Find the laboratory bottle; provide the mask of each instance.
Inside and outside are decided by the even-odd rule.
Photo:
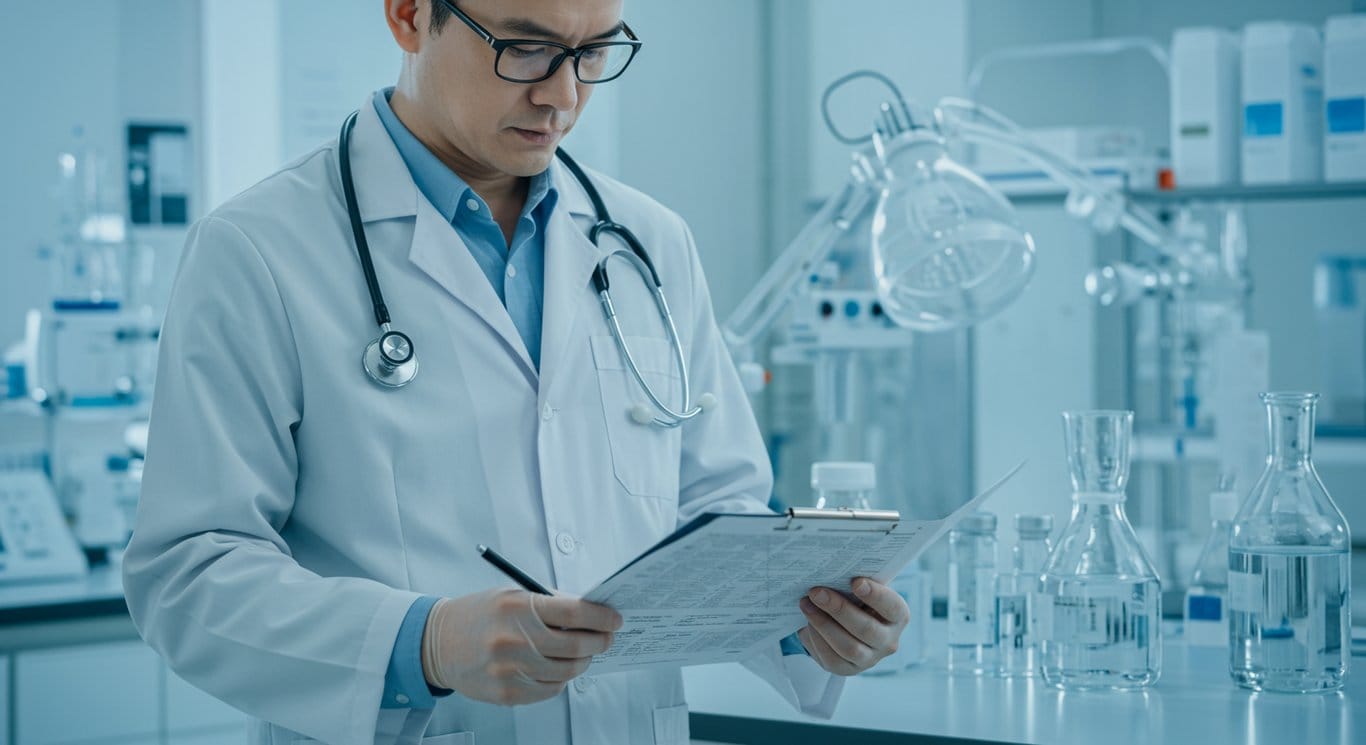
[[[1258,690],[1289,692],[1315,692],[1341,689],[1350,663],[1350,537],[1348,525],[1321,482],[1311,457],[1317,395],[1310,393],[1269,393],[1261,395],[1267,411],[1269,453],[1265,470],[1235,516],[1229,540],[1229,626],[1231,675],[1238,685]]]
[[[1156,681],[1160,673],[1162,651],[1160,631],[1160,580],[1124,512],[1125,488],[1129,471],[1133,415],[1130,411],[1086,411],[1063,413],[1067,460],[1074,489],[1072,515],[1043,569],[1042,590],[1051,609],[1051,627],[1041,645],[1041,676],[1048,685],[1069,690],[1103,689],[1116,690],[1142,689]]]
[[[815,462],[811,469],[811,485],[816,497],[815,506],[819,509],[850,509],[865,510],[872,509],[870,499],[876,487],[876,473],[874,464],[866,462]]]
[[[1041,633],[1048,624],[1047,607],[1039,593],[1041,572],[1051,550],[1049,538],[1053,527],[1052,515],[1020,515],[1015,516],[1017,541],[1012,551],[1012,569],[997,576],[995,592],[995,610],[997,637],[998,671],[1004,677],[1025,677],[1038,675],[1038,646]]]
[[[949,533],[949,548],[948,667],[951,671],[981,674],[993,672],[995,668],[995,647],[996,637],[993,588],[997,561],[996,516],[988,512],[975,512],[962,519]]]
[[[1238,509],[1239,499],[1229,480],[1222,480],[1219,488],[1210,494],[1210,518],[1212,522],[1209,535],[1200,553],[1185,597],[1184,614],[1184,636],[1187,643],[1195,645],[1224,646],[1228,643],[1227,611],[1228,565],[1229,536],[1233,519]]]

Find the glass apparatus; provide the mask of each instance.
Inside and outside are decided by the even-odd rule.
[[[888,315],[900,326],[925,331],[961,328],[983,320],[1005,307],[1019,295],[1032,275],[1035,247],[1009,203],[976,175],[951,160],[942,139],[915,129],[886,143],[880,137],[874,139],[884,169],[883,186],[874,217],[872,247],[878,294]]]
[[[999,671],[1005,677],[1024,677],[1038,675],[1038,644],[1049,623],[1047,612],[1050,608],[1038,593],[1040,574],[1052,548],[1049,539],[1053,526],[1052,515],[1021,515],[1014,517],[1018,540],[1012,551],[1012,570],[1001,574],[996,578],[995,609]]]
[[[1043,570],[1042,589],[1052,607],[1052,627],[1042,645],[1041,677],[1051,686],[1075,690],[1096,689],[1129,690],[1147,687],[1157,680],[1161,668],[1160,581],[1126,517],[1123,506],[1130,463],[1133,413],[1128,411],[1085,411],[1063,413],[1068,464],[1074,489],[1072,516]]]
[[[1311,456],[1317,394],[1305,393],[1268,393],[1261,396],[1267,410],[1269,453],[1266,469],[1234,519],[1229,546],[1230,670],[1235,683],[1251,689],[1290,692],[1313,692],[1341,689],[1350,662],[1350,537],[1348,525],[1318,477]]]
[[[1227,644],[1227,616],[1228,562],[1229,538],[1233,519],[1239,507],[1239,497],[1232,489],[1231,479],[1226,477],[1220,481],[1219,488],[1210,495],[1210,516],[1212,523],[1209,535],[1200,553],[1185,597],[1184,618],[1184,634],[1188,644],[1219,646]]]
[[[127,257],[127,227],[123,212],[112,192],[109,163],[98,150],[86,143],[83,130],[78,127],[73,131],[72,146],[58,156],[59,176],[56,192],[60,217],[60,237],[53,277],[54,309],[111,310],[119,307],[124,295],[123,267]]]
[[[876,473],[874,464],[867,462],[841,462],[830,461],[813,463],[811,470],[811,486],[816,494],[816,509],[846,509],[867,510],[872,509],[870,498],[876,487]]]
[[[995,664],[994,655],[996,638],[993,589],[997,558],[996,515],[986,512],[976,512],[962,519],[950,532],[949,549],[948,666],[951,671],[981,674],[993,672]]]

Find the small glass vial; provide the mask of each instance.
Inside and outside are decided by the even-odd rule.
[[[1210,515],[1212,522],[1210,534],[1197,560],[1196,567],[1185,597],[1184,612],[1184,638],[1189,645],[1225,647],[1228,642],[1228,619],[1227,606],[1229,537],[1232,523],[1240,501],[1230,482],[1224,481],[1210,496]]]
[[[952,671],[979,675],[994,672],[996,635],[993,588],[997,562],[996,515],[986,512],[976,512],[962,519],[949,534],[948,668]]]
[[[874,464],[866,462],[816,462],[811,467],[811,485],[816,494],[815,507],[819,509],[844,509],[871,510],[871,496],[876,487],[876,473]]]
[[[1339,690],[1350,663],[1350,535],[1346,521],[1318,477],[1311,456],[1317,394],[1307,393],[1268,393],[1261,396],[1267,410],[1269,453],[1266,469],[1234,519],[1229,542],[1229,620],[1231,676],[1238,685],[1256,690],[1304,693]]]
[[[995,609],[997,637],[998,671],[1003,677],[1030,677],[1038,674],[1038,645],[1049,624],[1048,605],[1039,594],[1041,572],[1052,548],[1049,539],[1053,526],[1052,515],[1020,515],[1014,517],[1018,540],[1012,551],[1012,570],[998,576],[996,582]]]
[[[1161,674],[1161,583],[1122,508],[1129,470],[1133,415],[1130,411],[1082,411],[1063,413],[1068,464],[1074,489],[1072,515],[1043,571],[1043,592],[1052,606],[1052,625],[1041,646],[1041,676],[1048,685],[1068,690],[1136,690],[1152,685]]]

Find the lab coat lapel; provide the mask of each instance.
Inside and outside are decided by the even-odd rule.
[[[553,384],[573,335],[578,312],[586,304],[594,304],[590,281],[594,267],[606,252],[593,244],[585,232],[594,223],[594,212],[586,194],[566,168],[557,161],[552,165],[552,178],[559,195],[559,205],[552,214],[546,234],[546,282],[543,309],[543,335],[541,361],[541,393],[547,392]]]
[[[456,299],[477,314],[502,340],[510,352],[518,358],[532,387],[536,387],[537,371],[526,349],[525,344],[509,314],[497,296],[488,279],[454,229],[427,199],[421,197],[418,201],[416,220],[409,256],[410,261]]]

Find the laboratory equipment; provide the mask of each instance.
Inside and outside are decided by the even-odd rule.
[[[128,255],[127,222],[123,211],[113,197],[111,186],[114,182],[106,159],[98,150],[86,142],[83,128],[75,127],[71,146],[58,156],[59,175],[56,191],[59,216],[59,241],[55,251],[53,282],[54,307],[60,310],[117,309],[125,297],[124,273]]]
[[[948,667],[951,671],[981,675],[994,671],[996,637],[993,590],[997,559],[996,516],[988,512],[977,512],[964,517],[949,534]]]
[[[718,402],[712,393],[702,393],[694,404],[684,353],[674,320],[663,293],[661,280],[647,252],[632,231],[611,219],[603,200],[587,175],[563,149],[557,149],[556,155],[575,177],[593,203],[597,221],[587,234],[595,246],[603,235],[613,237],[630,247],[613,251],[599,261],[593,272],[592,279],[611,333],[632,376],[652,405],[636,404],[627,413],[636,424],[674,428],[715,406]],[[629,264],[650,289],[673,350],[674,361],[682,389],[680,408],[676,411],[662,400],[642,375],[622,333],[609,290],[607,263],[613,258],[620,258]],[[351,175],[350,137],[359,113],[354,111],[344,122],[339,137],[339,155],[343,190],[353,237],[365,277],[375,319],[382,334],[367,345],[362,355],[362,367],[376,384],[389,388],[401,388],[413,380],[419,369],[412,339],[391,327],[389,314],[376,277],[356,197],[354,180]]]
[[[1321,180],[1323,173],[1323,51],[1320,31],[1308,25],[1282,22],[1251,23],[1244,29],[1241,80],[1243,115],[1241,179],[1246,184],[1270,184]]]
[[[1053,515],[1020,515],[1014,516],[1018,539],[1012,550],[1012,570],[998,575],[995,586],[995,611],[997,635],[998,672],[1005,677],[1027,677],[1037,675],[1039,667],[1038,648],[1040,640],[1046,636],[1051,625],[1051,607],[1040,593],[1040,575],[1052,549],[1049,539],[1053,526]]]
[[[1232,522],[1240,502],[1238,494],[1234,492],[1232,478],[1224,477],[1209,498],[1211,526],[1209,534],[1197,560],[1196,567],[1185,596],[1184,615],[1184,633],[1187,643],[1192,645],[1225,646],[1228,642],[1228,618],[1227,607],[1229,538]]]
[[[1220,28],[1183,28],[1176,31],[1172,39],[1170,96],[1172,164],[1177,187],[1227,185],[1239,181],[1240,146],[1239,134],[1240,66],[1241,43],[1237,34]]]
[[[1350,662],[1350,535],[1347,523],[1320,480],[1311,459],[1317,395],[1312,393],[1267,393],[1261,396],[1266,408],[1269,452],[1264,472],[1235,516],[1229,543],[1230,670],[1236,684],[1257,690],[1292,692],[1330,691],[1341,688]]]
[[[1020,132],[1039,146],[1075,163],[1099,182],[1116,189],[1136,188],[1149,189],[1157,186],[1159,170],[1165,165],[1164,159],[1147,149],[1140,128],[1123,126],[1072,126],[1066,127],[1031,128]],[[989,148],[976,148],[972,168],[989,184],[1008,196],[1054,192],[1058,187],[1054,179],[1027,159],[1006,151]]]
[[[85,559],[72,536],[59,507],[51,484],[40,470],[0,470],[0,583],[67,579],[81,577],[88,571]]]
[[[1319,258],[1314,270],[1314,303],[1317,322],[1320,357],[1321,419],[1325,424],[1352,427],[1366,426],[1366,296],[1366,257],[1325,255]]]
[[[1129,690],[1147,687],[1157,680],[1161,667],[1161,583],[1125,514],[1123,505],[1129,472],[1133,417],[1131,411],[1079,411],[1063,413],[1068,465],[1074,489],[1072,515],[1043,569],[1042,590],[1052,605],[1052,626],[1042,645],[1041,677],[1051,686],[1073,690],[1098,689]]]
[[[1324,178],[1331,182],[1366,180],[1366,13],[1329,17],[1325,29],[1324,75],[1325,115]]]
[[[816,462],[811,467],[811,485],[816,494],[815,507],[819,509],[842,509],[865,510],[874,509],[869,499],[876,488],[876,474],[874,464],[865,462]]]

